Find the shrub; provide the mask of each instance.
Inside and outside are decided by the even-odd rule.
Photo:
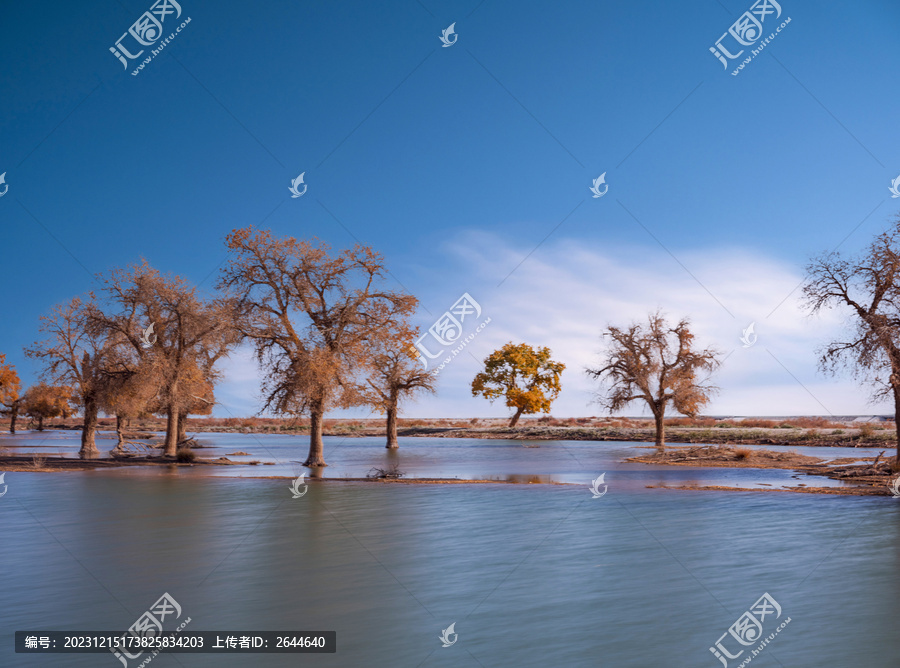
[[[748,458],[752,453],[752,449],[748,448],[735,448],[734,453],[735,459],[740,460],[744,460]]]
[[[179,448],[176,452],[176,461],[180,463],[193,463],[196,459],[196,453],[192,449],[185,447]]]
[[[874,429],[871,423],[866,422],[859,425],[859,436],[860,440],[866,439],[870,439],[873,435]]]
[[[758,419],[746,419],[741,422],[741,426],[749,428],[763,428],[768,429],[777,427],[778,423],[772,420]]]

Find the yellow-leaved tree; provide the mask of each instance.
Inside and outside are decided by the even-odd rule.
[[[10,416],[10,432],[15,434],[16,420],[19,408],[19,404],[21,399],[21,382],[14,365],[6,363],[4,354],[0,353],[0,414]]]
[[[472,396],[481,395],[493,402],[497,398],[505,398],[506,406],[515,409],[509,425],[514,428],[522,414],[548,413],[552,403],[557,397],[561,389],[560,376],[565,367],[563,363],[554,361],[550,358],[551,352],[548,347],[535,348],[525,343],[515,344],[510,342],[484,359],[486,369],[476,375],[472,383]]]
[[[55,386],[42,382],[30,387],[25,393],[23,399],[23,412],[33,421],[37,421],[37,431],[44,431],[44,420],[57,417],[67,418],[75,413],[77,406],[75,393],[70,386]]]

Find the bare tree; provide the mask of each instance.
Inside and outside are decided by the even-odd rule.
[[[900,216],[893,228],[877,236],[865,251],[857,257],[845,258],[835,251],[813,259],[807,267],[808,280],[804,288],[807,308],[813,313],[834,308],[840,309],[851,317],[847,339],[829,343],[821,353],[820,364],[823,371],[834,373],[841,368],[848,368],[855,377],[873,384],[872,400],[888,399],[893,401],[898,438],[895,465],[900,467]]]
[[[165,448],[164,454],[171,457],[176,455],[180,421],[196,402],[196,396],[206,393],[216,377],[214,370],[216,362],[227,354],[239,339],[234,324],[233,304],[224,298],[206,302],[180,277],[162,275],[145,262],[113,271],[105,281],[105,290],[118,309],[116,313],[98,316],[101,326],[127,341],[144,371],[158,387],[153,412],[165,413],[167,417]]]
[[[647,326],[635,323],[624,329],[610,325],[604,335],[611,337],[611,345],[602,368],[587,368],[588,375],[604,382],[607,391],[600,396],[600,403],[614,413],[634,401],[645,401],[655,419],[657,448],[664,448],[665,440],[664,420],[666,408],[671,403],[679,413],[693,417],[707,404],[717,389],[697,377],[700,372],[710,374],[720,365],[718,352],[711,348],[698,351],[694,350],[694,337],[685,318],[671,328],[663,316],[659,312],[649,315]]]
[[[225,241],[230,254],[219,284],[233,295],[245,311],[239,325],[244,336],[253,342],[259,362],[266,374],[263,382],[264,410],[291,415],[310,414],[310,450],[304,466],[325,467],[322,434],[324,414],[331,408],[362,404],[359,379],[367,364],[367,354],[379,348],[378,341],[397,332],[394,323],[401,322],[416,308],[417,300],[412,296],[380,288],[386,274],[382,257],[368,247],[358,246],[331,256],[327,244],[313,244],[290,237],[276,238],[270,232],[249,227],[232,231]]]
[[[394,449],[399,447],[397,437],[397,422],[400,400],[414,396],[418,392],[436,392],[436,373],[422,368],[411,342],[417,338],[417,332],[409,332],[393,340],[382,341],[387,347],[372,353],[370,365],[371,369],[367,375],[366,386],[361,391],[367,403],[386,413],[386,448]]]
[[[44,377],[52,383],[74,387],[83,415],[80,458],[96,458],[100,454],[95,442],[96,430],[106,384],[104,368],[115,345],[107,333],[91,326],[91,314],[96,308],[92,294],[86,302],[77,296],[67,303],[54,306],[49,315],[41,317],[40,331],[50,336],[46,340],[35,343],[24,351],[26,356],[41,360],[44,365]]]

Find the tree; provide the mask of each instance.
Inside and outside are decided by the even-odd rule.
[[[233,325],[233,304],[227,299],[204,300],[179,276],[163,276],[144,261],[140,264],[114,270],[105,281],[105,290],[118,310],[111,314],[98,313],[98,322],[106,330],[114,333],[130,346],[132,357],[130,371],[136,373],[140,369],[146,378],[156,386],[153,412],[164,413],[167,417],[165,456],[174,457],[177,449],[179,426],[197,400],[216,380],[215,364],[237,343],[238,337]],[[148,331],[151,324],[153,328],[152,336]]]
[[[359,391],[359,377],[366,368],[370,352],[384,347],[380,341],[396,336],[399,324],[414,311],[418,300],[411,296],[381,288],[386,272],[382,257],[369,247],[361,246],[332,255],[328,246],[321,242],[314,244],[291,237],[275,238],[270,232],[249,227],[232,231],[225,240],[229,255],[218,284],[237,300],[244,316],[238,320],[242,335],[254,344],[257,359],[265,373],[263,388],[264,410],[290,415],[310,414],[310,445],[305,467],[325,467],[322,433],[324,416],[330,408],[358,405],[364,401]]]
[[[77,297],[64,305],[57,305],[52,308],[49,315],[41,317],[40,331],[49,335],[48,339],[34,344],[25,350],[26,356],[40,360],[45,364],[44,375],[52,383],[73,387],[83,413],[80,458],[94,458],[100,455],[95,440],[98,417],[103,401],[103,394],[106,388],[106,376],[104,367],[115,345],[108,333],[93,327],[91,315],[97,308],[92,294],[86,302]]]
[[[117,453],[122,451],[125,441],[123,430],[123,422],[133,417],[144,416],[151,414],[151,403],[157,395],[160,381],[155,374],[155,366],[149,357],[142,363],[141,359],[131,360],[133,351],[125,346],[120,346],[111,354],[106,370],[106,389],[104,393],[102,411],[116,416],[116,424],[117,444],[112,452]]]
[[[15,367],[11,364],[6,363],[5,355],[0,352],[0,414],[6,415],[10,415],[10,433],[15,434],[17,414],[18,415],[21,394],[21,382]]]
[[[23,412],[33,421],[38,421],[37,431],[44,431],[44,420],[59,417],[67,418],[73,414],[76,404],[75,394],[72,388],[65,386],[52,386],[42,382],[37,385],[31,386],[25,393],[22,403]]]
[[[900,466],[900,216],[893,228],[877,236],[864,252],[855,257],[845,258],[835,251],[813,259],[807,267],[808,279],[804,287],[807,308],[813,313],[837,307],[851,316],[849,330],[844,340],[833,341],[821,352],[820,365],[823,371],[834,373],[840,368],[848,368],[856,378],[874,383],[872,400],[889,399],[893,401],[898,440],[894,466]]]
[[[371,369],[366,378],[366,386],[360,390],[367,402],[386,414],[386,448],[393,449],[398,448],[397,431],[397,420],[400,401],[422,391],[435,392],[436,376],[434,371],[428,371],[422,368],[411,342],[417,338],[417,332],[408,332],[398,338],[401,342],[371,354]]]
[[[515,427],[522,414],[548,413],[552,403],[561,391],[560,376],[566,365],[550,359],[551,351],[546,346],[535,349],[526,343],[516,344],[510,342],[484,359],[486,369],[475,376],[471,387],[473,396],[482,395],[492,402],[499,397],[505,397],[506,406],[516,410],[508,427]]]
[[[685,318],[671,328],[663,316],[658,312],[650,315],[646,326],[635,323],[624,329],[610,325],[604,335],[611,337],[611,345],[602,367],[586,370],[588,375],[605,383],[607,392],[601,395],[600,402],[613,413],[638,399],[646,402],[655,420],[657,447],[663,449],[665,442],[665,430],[664,419],[667,406],[671,403],[678,412],[693,418],[708,403],[717,389],[697,377],[702,372],[710,375],[720,365],[718,352],[714,349],[694,350],[694,337]]]

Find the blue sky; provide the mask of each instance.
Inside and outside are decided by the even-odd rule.
[[[581,369],[597,357],[603,324],[626,322],[656,308],[695,320],[700,338],[733,353],[717,380],[723,391],[709,412],[747,414],[872,412],[862,391],[848,379],[817,374],[814,351],[841,327],[840,317],[805,318],[792,292],[810,255],[836,247],[853,252],[887,226],[900,207],[887,188],[900,171],[900,137],[896,117],[900,93],[892,78],[900,45],[900,5],[886,1],[828,5],[784,0],[781,17],[766,16],[764,36],[789,19],[790,23],[735,77],[708,50],[753,2],[503,2],[218,2],[183,0],[181,17],[166,16],[163,35],[191,22],[135,77],[108,50],[153,2],[87,2],[52,12],[32,3],[4,3],[0,35],[0,165],[10,189],[0,200],[4,270],[14,286],[5,299],[0,347],[30,383],[39,371],[20,351],[37,337],[38,317],[52,305],[96,287],[92,274],[144,258],[211,291],[227,231],[260,223],[278,234],[320,238],[341,249],[359,240],[383,252],[393,275],[422,301],[419,323],[426,327],[465,291],[477,299],[493,321],[443,375],[439,394],[408,408],[410,415],[504,415],[505,409],[468,396],[478,359],[512,338],[550,347],[569,365],[555,415],[599,414]],[[254,412],[255,370],[245,355],[236,352],[219,393],[223,415]],[[758,323],[759,345],[744,350],[737,338],[750,321]],[[604,171],[610,191],[593,199],[588,186]],[[309,189],[293,200],[287,186],[302,171]],[[454,21],[458,42],[442,48],[440,33]]]

